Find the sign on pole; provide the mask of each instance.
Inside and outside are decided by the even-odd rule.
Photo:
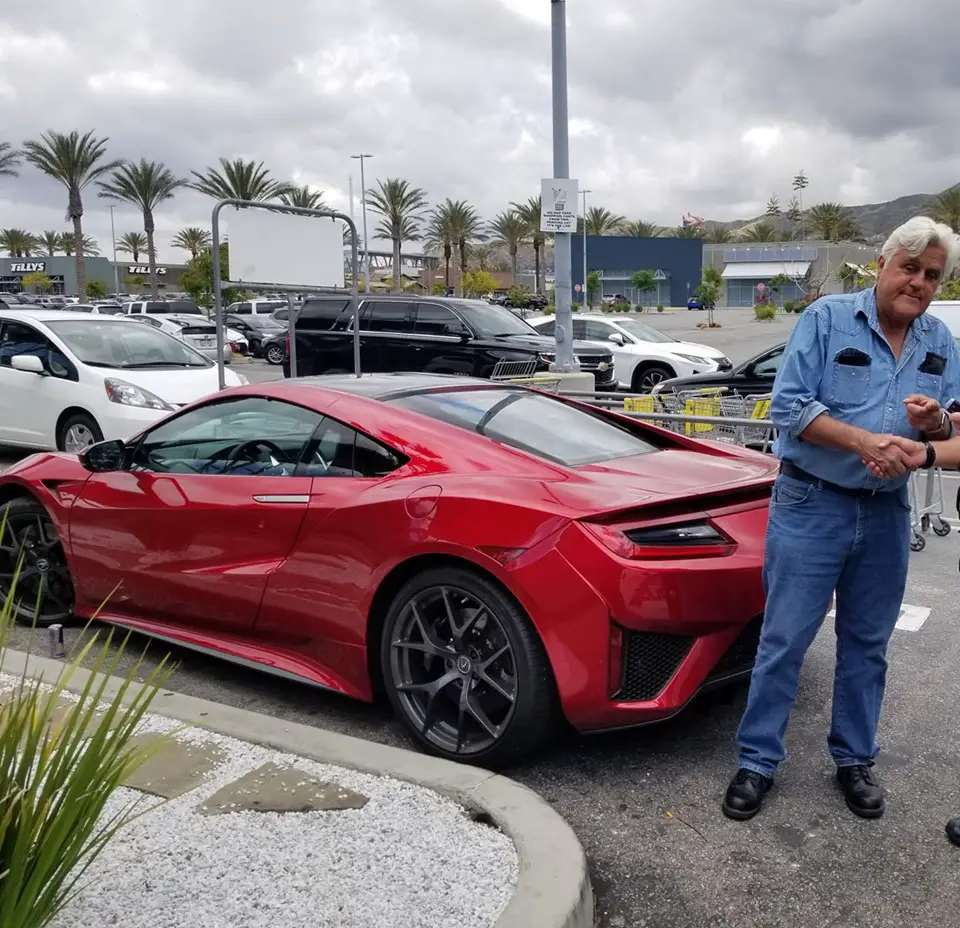
[[[576,284],[574,288],[575,292],[580,293],[582,289],[582,287],[579,283],[577,284]]]
[[[542,202],[540,231],[547,233],[574,234],[577,230],[578,181],[574,179],[557,178],[553,179],[543,179],[541,191]]]

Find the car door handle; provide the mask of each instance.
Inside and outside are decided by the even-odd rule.
[[[253,495],[253,501],[261,503],[300,504],[308,504],[311,497],[307,494],[264,494],[262,495]]]

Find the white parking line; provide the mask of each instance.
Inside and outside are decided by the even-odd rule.
[[[895,627],[897,630],[912,631],[918,631],[930,616],[932,610],[928,607],[925,607],[903,604],[900,611],[900,615]],[[836,618],[835,608],[828,613],[827,618]]]

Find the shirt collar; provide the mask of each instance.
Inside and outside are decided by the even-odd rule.
[[[879,324],[875,290],[875,286],[862,291],[858,296],[854,314],[863,316],[874,330],[880,331]],[[919,335],[928,332],[933,325],[926,312],[911,323],[910,332]]]

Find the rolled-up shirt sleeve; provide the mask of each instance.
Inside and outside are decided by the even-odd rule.
[[[942,383],[942,393],[938,399],[942,407],[946,407],[953,400],[960,401],[960,352],[955,341],[951,341],[951,349],[947,361],[945,373]]]
[[[826,333],[818,310],[806,310],[788,340],[774,385],[770,409],[771,419],[778,428],[786,431],[795,440],[801,440],[803,431],[819,416],[829,410],[817,398],[824,368],[826,349]]]

